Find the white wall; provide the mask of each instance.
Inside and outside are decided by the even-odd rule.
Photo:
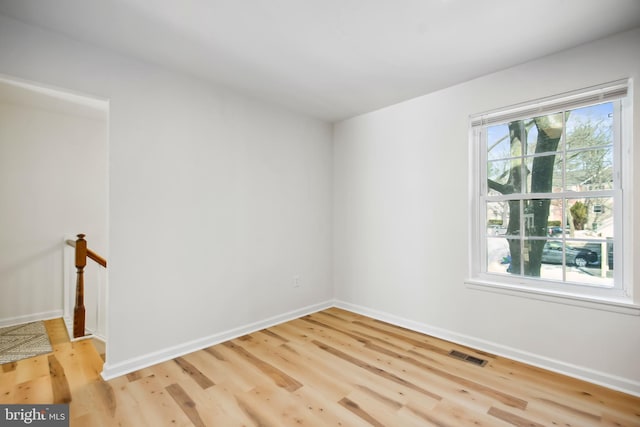
[[[334,134],[334,260],[335,294],[341,305],[524,360],[640,394],[640,317],[469,289],[464,284],[468,262],[468,116],[472,114],[628,77],[640,79],[640,30],[635,30],[500,72],[336,124]],[[634,254],[640,254],[640,174],[636,172],[634,178],[635,228],[630,236],[634,243]],[[640,131],[640,91],[635,89],[634,135],[637,142]],[[640,164],[640,151],[636,143],[634,165]],[[636,303],[640,302],[640,288],[635,284]]]
[[[0,16],[0,73],[109,99],[109,226],[108,341],[106,370],[113,374],[186,349],[197,339],[214,336],[332,299],[331,257],[332,151],[330,124],[276,108],[187,76],[116,55]],[[292,288],[295,275],[300,277],[301,287]]]
[[[63,259],[63,236],[83,232],[92,238],[92,248],[97,251],[104,250],[106,245],[107,159],[107,126],[106,117],[73,114],[57,108],[50,109],[33,101],[32,96],[20,104],[11,99],[4,99],[0,93],[0,198],[3,202],[0,217],[0,287],[3,296],[0,300],[0,326],[62,315]],[[87,276],[88,297],[93,296],[91,276]]]

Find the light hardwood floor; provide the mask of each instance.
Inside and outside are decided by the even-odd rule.
[[[0,403],[45,403],[70,402],[71,426],[80,426],[369,426],[640,426],[640,399],[585,382],[463,347],[342,310],[331,308],[105,382],[99,376],[103,362],[91,341],[69,342],[61,320],[46,322],[55,352],[0,367]],[[461,351],[489,362],[483,367],[449,356],[450,350]]]

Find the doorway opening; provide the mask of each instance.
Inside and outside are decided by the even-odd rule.
[[[85,235],[91,249],[108,258],[108,137],[109,103],[105,100],[11,77],[0,76],[0,195],[3,201],[3,212],[0,216],[0,289],[3,295],[0,299],[0,327],[61,317],[68,328],[73,326],[73,307],[76,282],[73,250],[65,242],[81,233]],[[86,318],[86,334],[107,345],[107,304],[108,272],[88,263],[84,274]]]

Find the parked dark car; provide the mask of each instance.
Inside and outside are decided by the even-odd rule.
[[[590,264],[598,263],[598,254],[591,250],[584,248],[576,248],[568,245],[564,245],[565,250],[566,264],[569,265],[574,265],[578,267],[585,267]],[[543,248],[541,261],[544,263],[553,264],[561,264],[563,255],[563,246],[561,242],[554,241],[550,241],[545,244]]]

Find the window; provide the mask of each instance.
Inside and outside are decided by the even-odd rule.
[[[630,297],[630,288],[625,286],[623,253],[631,249],[630,243],[623,240],[625,224],[629,220],[622,210],[625,205],[623,190],[628,183],[622,156],[623,149],[629,149],[631,120],[627,80],[471,117],[472,187],[473,212],[470,260],[471,280],[560,294],[622,300]]]

